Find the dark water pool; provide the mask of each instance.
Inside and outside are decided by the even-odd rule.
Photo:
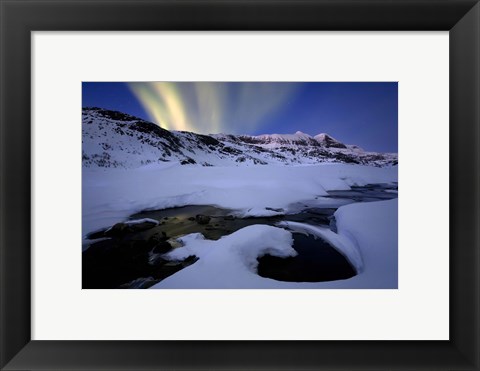
[[[355,276],[356,273],[354,269],[341,253],[329,244],[323,240],[310,235],[305,235],[298,233],[293,233],[294,243],[293,247],[298,253],[296,257],[281,258],[268,255],[258,258],[258,274],[263,277],[270,278],[281,281],[296,282],[314,282],[329,281],[345,279]]]

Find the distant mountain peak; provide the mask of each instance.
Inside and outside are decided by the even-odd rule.
[[[314,139],[318,141],[321,144],[327,147],[332,148],[347,148],[347,146],[326,133],[322,133],[315,136],[314,135]]]

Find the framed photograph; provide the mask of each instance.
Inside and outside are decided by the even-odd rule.
[[[160,1],[1,1],[1,142],[1,369],[68,369],[446,369],[479,370],[479,273],[478,218],[480,5],[475,1],[348,1],[344,2]]]
[[[398,82],[169,82],[82,82],[82,289],[321,289],[333,288],[398,289],[398,138]],[[327,133],[308,134],[320,128],[362,144],[346,144]]]

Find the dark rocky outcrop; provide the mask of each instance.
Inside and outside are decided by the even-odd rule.
[[[203,224],[201,225],[208,224],[210,222],[211,218],[210,216],[198,214],[199,215],[196,215],[195,219],[198,224]]]

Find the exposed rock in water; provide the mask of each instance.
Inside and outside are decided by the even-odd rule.
[[[131,231],[129,228],[129,226],[123,223],[117,223],[109,229],[104,232],[104,236],[118,237],[127,233],[130,233]]]
[[[151,237],[150,235],[149,241],[155,244],[166,241],[168,239],[167,234],[163,231],[159,232],[161,233],[154,233]]]
[[[152,228],[158,225],[158,222],[146,220],[138,223],[134,223],[124,222],[117,223],[109,229],[104,232],[104,235],[108,237],[120,237],[126,234],[139,232],[147,230]]]
[[[172,248],[172,246],[167,241],[163,241],[158,243],[157,243],[153,249],[152,252],[156,254],[162,254],[167,252],[171,250]]]
[[[197,215],[196,215],[195,219],[198,224],[202,224],[202,225],[210,223],[211,217],[206,215],[199,214]]]
[[[175,248],[183,246],[183,244],[176,238],[172,238],[166,241],[173,247],[171,248]]]

